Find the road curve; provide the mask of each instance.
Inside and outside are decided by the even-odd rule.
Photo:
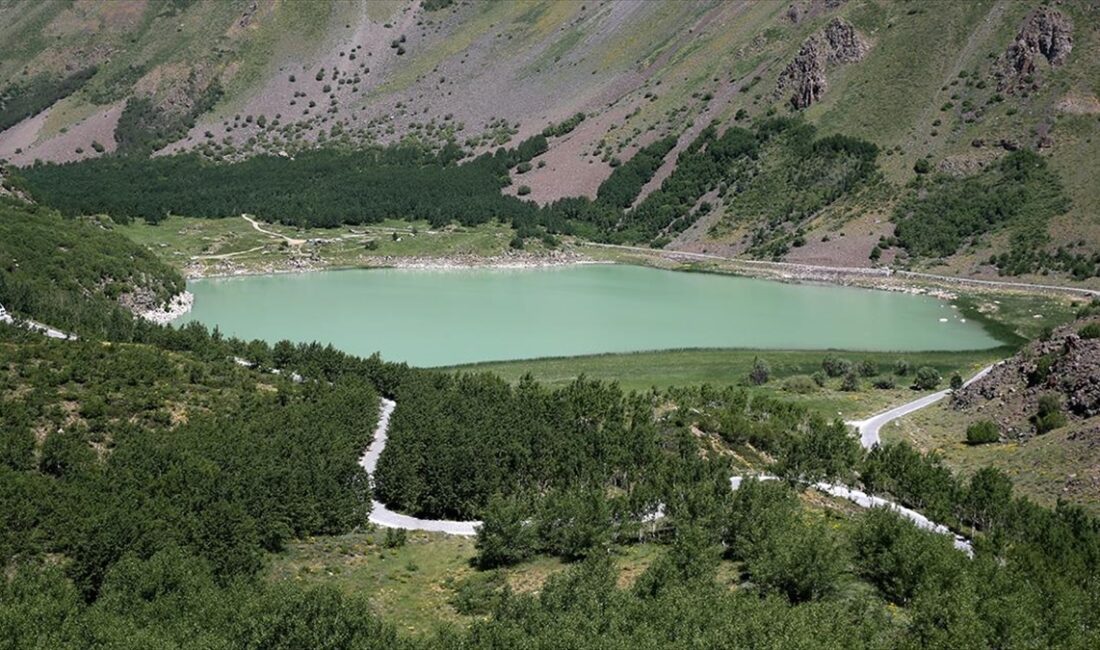
[[[848,421],[847,424],[856,428],[859,432],[861,445],[868,450],[881,443],[880,431],[883,426],[892,421],[926,407],[941,400],[951,393],[951,389],[946,389],[922,397],[902,405],[883,412],[864,420]],[[997,363],[984,368],[964,383],[964,387],[982,378],[992,370]]]
[[[447,533],[453,535],[472,536],[476,534],[476,529],[481,525],[481,521],[457,521],[420,519],[392,511],[384,504],[376,500],[372,500],[372,509],[368,521],[382,527]],[[397,402],[381,397],[380,413],[372,441],[360,460],[360,464],[372,479],[380,456],[388,439],[388,430],[391,417]]]
[[[887,500],[841,485],[818,482],[811,486],[817,490],[835,497],[845,499],[865,508],[880,507],[888,508],[922,529],[952,537],[956,548],[972,556],[971,543],[941,524],[937,524],[918,512]],[[482,522],[420,519],[392,511],[385,504],[373,499],[369,521],[381,527],[436,532],[464,536],[475,536]],[[372,478],[380,456],[388,440],[388,431],[391,417],[397,404],[392,400],[381,398],[379,418],[372,441],[360,460],[360,464]],[[774,476],[763,475],[755,477],[734,476],[730,478],[731,489],[736,490],[745,479],[754,478],[761,480],[777,480]]]

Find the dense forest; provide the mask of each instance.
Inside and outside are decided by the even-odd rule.
[[[94,65],[74,72],[65,76],[40,74],[18,83],[10,84],[0,91],[0,132],[27,118],[39,113],[56,102],[80,89],[98,71]]]
[[[1049,168],[1045,159],[1030,150],[1018,150],[1011,153],[978,174],[961,177],[938,174],[927,180],[919,174],[895,212],[897,244],[913,255],[931,257],[948,257],[984,235],[1008,229],[1012,236],[1011,250],[989,261],[1009,275],[1036,272],[1045,268],[1068,271],[1080,277],[1094,276],[1098,260],[1074,256],[1068,259],[1065,250],[1053,257],[1043,251],[1048,242],[1047,223],[1051,217],[1064,213],[1070,206],[1056,173]]]
[[[790,186],[813,182],[827,188],[770,216],[773,227],[786,220],[800,220],[873,174],[876,148],[866,142],[837,136],[814,140],[814,128],[797,119],[775,118],[761,122],[754,131],[735,127],[720,133],[716,125],[708,128],[679,155],[676,169],[660,188],[631,210],[637,196],[675,144],[674,136],[657,140],[615,169],[597,190],[597,199],[567,198],[545,207],[500,193],[509,182],[509,170],[547,151],[546,138],[540,134],[509,149],[502,148],[462,162],[465,153],[453,144],[436,153],[408,145],[343,152],[322,149],[303,153],[292,159],[261,155],[237,163],[215,164],[192,154],[166,157],[114,156],[60,165],[36,165],[20,171],[35,197],[69,216],[105,213],[120,219],[141,218],[154,223],[171,214],[226,217],[247,213],[292,225],[329,227],[347,223],[374,223],[387,219],[424,219],[437,226],[456,221],[468,225],[496,219],[513,223],[522,234],[533,234],[538,227],[553,233],[579,233],[596,239],[619,242],[649,242],[681,232],[700,215],[699,200],[708,191],[769,193],[775,189],[753,180],[759,175],[752,162],[770,142],[782,140]]]
[[[649,401],[637,395],[626,396],[616,386],[581,380],[554,392],[526,379],[513,388],[494,375],[425,375],[410,376],[397,391],[398,408],[393,419],[390,440],[380,460],[375,483],[379,497],[390,505],[425,517],[475,519],[492,496],[536,489],[542,490],[611,484],[623,490],[638,482],[645,470],[653,467],[659,448]]]

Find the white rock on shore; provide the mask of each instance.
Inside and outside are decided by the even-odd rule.
[[[159,324],[167,324],[191,310],[194,300],[194,295],[187,291],[184,291],[172,297],[164,306],[155,309],[147,310],[138,313],[139,316],[149,321]]]

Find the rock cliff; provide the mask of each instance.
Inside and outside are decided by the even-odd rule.
[[[1051,66],[1060,66],[1065,62],[1073,48],[1072,26],[1068,19],[1058,10],[1046,6],[1038,8],[1029,15],[1013,42],[998,59],[994,68],[994,74],[998,81],[998,90],[1011,92],[1035,85],[1034,77],[1040,57],[1044,57]]]
[[[798,53],[778,77],[776,93],[780,96],[790,92],[789,101],[795,109],[803,109],[818,101],[828,88],[826,73],[828,65],[847,64],[862,60],[869,48],[867,42],[851,24],[839,18],[834,18],[822,31],[811,36],[803,43]]]

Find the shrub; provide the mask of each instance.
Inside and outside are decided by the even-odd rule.
[[[531,170],[533,167],[531,163],[527,161],[525,161],[518,164],[516,168],[517,173],[523,174]]]
[[[893,389],[897,386],[895,380],[891,377],[890,376],[879,378],[874,381],[873,385],[876,389],[887,390]]]
[[[1067,421],[1066,417],[1062,411],[1062,407],[1061,400],[1058,395],[1051,393],[1041,395],[1038,405],[1038,412],[1031,419],[1037,434],[1043,434],[1066,425]]]
[[[849,360],[838,357],[831,354],[825,357],[822,362],[822,370],[830,377],[839,377],[848,374],[852,369],[852,364]]]
[[[860,390],[860,383],[858,375],[854,371],[849,371],[844,377],[841,384],[840,390],[847,392],[854,392]]]
[[[914,381],[913,388],[917,390],[929,390],[937,388],[942,380],[940,374],[935,368],[928,366],[923,366],[917,370]]]
[[[387,528],[384,537],[383,546],[388,549],[393,549],[403,547],[407,541],[407,535],[405,529]]]
[[[861,376],[866,377],[872,377],[878,374],[879,370],[878,365],[874,362],[870,360],[861,360],[858,365],[858,371]]]
[[[956,581],[965,559],[953,549],[946,537],[921,530],[886,508],[874,508],[862,517],[852,534],[852,546],[855,552],[855,565],[858,573],[878,588],[884,597],[892,603],[906,605],[924,589],[937,594],[941,588]]]
[[[898,359],[894,365],[894,374],[901,376],[905,376],[909,373],[911,368],[910,364],[907,360],[903,359]]]
[[[511,565],[521,562],[531,556],[535,549],[536,541],[533,527],[526,521],[527,513],[523,503],[513,498],[494,497],[489,503],[482,517],[484,523],[478,528],[475,546],[478,552],[476,560],[480,568],[487,569]]]
[[[1094,323],[1096,322],[1083,326],[1078,332],[1079,336],[1083,339],[1095,339],[1100,338],[1100,323]]]
[[[488,615],[497,607],[498,602],[502,599],[506,586],[504,574],[499,572],[487,572],[485,573],[475,573],[464,579],[456,588],[450,602],[457,612],[464,615]]]
[[[765,360],[755,357],[753,363],[753,365],[749,373],[749,380],[754,385],[762,385],[768,382],[770,378],[770,368]]]
[[[928,174],[931,170],[931,165],[927,158],[922,158],[917,160],[914,164],[913,169],[915,173],[920,174]]]
[[[798,394],[809,394],[817,391],[818,385],[814,378],[806,375],[796,375],[786,379],[783,383],[783,390],[787,392]],[[824,381],[824,375],[821,380]]]
[[[820,387],[825,387],[826,383],[828,377],[825,372],[821,371],[815,371],[811,376],[811,378],[816,385]]]
[[[531,194],[531,188],[526,185],[520,185],[517,189],[517,196],[525,196]]]
[[[1028,383],[1029,387],[1033,387],[1045,383],[1049,376],[1056,356],[1050,354],[1041,356],[1036,362],[1035,368],[1028,373]]]
[[[957,373],[953,373],[950,379],[950,386],[952,390],[960,390],[963,386],[964,382],[960,374],[956,372]]]
[[[966,440],[969,445],[976,445],[999,442],[1000,434],[998,426],[993,422],[989,420],[981,420],[968,426],[966,433]]]

